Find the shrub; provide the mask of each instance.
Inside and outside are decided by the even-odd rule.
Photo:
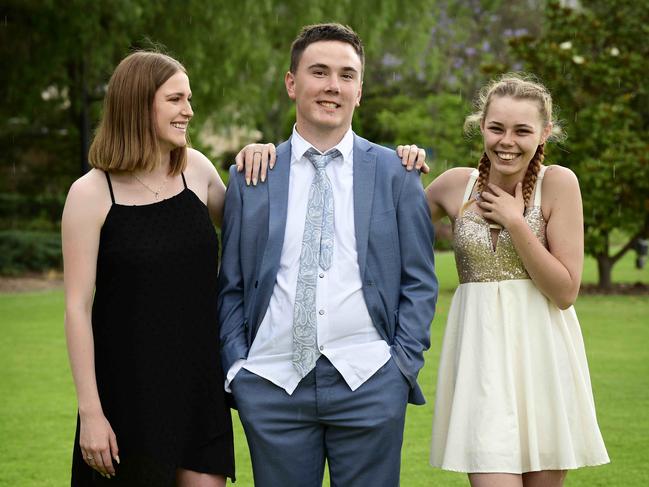
[[[66,194],[50,194],[30,195],[4,192],[0,192],[0,228],[4,230],[20,228],[26,230],[54,231],[58,230]]]
[[[61,239],[59,232],[41,232],[10,230],[2,230],[0,234],[0,275],[16,275],[27,272],[40,272],[52,269],[62,269]]]

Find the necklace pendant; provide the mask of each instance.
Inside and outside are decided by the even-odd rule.
[[[135,173],[132,173],[133,176],[140,184],[154,195],[154,199],[158,201],[160,193],[161,192],[167,183],[169,177],[165,178],[165,179],[161,186],[157,189],[157,191],[152,188],[138,177]]]

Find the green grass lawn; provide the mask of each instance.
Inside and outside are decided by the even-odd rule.
[[[76,416],[75,396],[66,355],[63,327],[63,295],[61,291],[41,293],[0,295],[0,487],[69,486],[69,468]],[[649,446],[649,298],[645,296],[581,296],[576,306],[585,339],[600,424],[612,461],[610,465],[579,470],[568,475],[566,486],[649,486],[647,454]],[[439,277],[442,285],[437,314],[432,329],[432,346],[419,379],[429,401],[425,406],[409,407],[403,451],[402,482],[403,487],[469,485],[464,475],[439,471],[428,466],[429,447],[437,367],[446,314],[457,279],[451,254],[440,254],[437,261]],[[238,486],[253,486],[246,443],[239,422],[235,417]],[[649,282],[649,270],[634,270],[632,256],[628,256],[613,272],[616,280]],[[596,276],[593,261],[587,261],[584,276],[591,283]]]

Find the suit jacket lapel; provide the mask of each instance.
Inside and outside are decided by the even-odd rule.
[[[287,213],[289,182],[291,155],[291,147],[290,140],[279,145],[277,149],[277,160],[276,167],[272,170],[272,174],[267,180],[268,184],[269,204],[269,231],[266,256],[264,260],[274,267],[279,263],[284,237]]]
[[[354,135],[353,171],[354,220],[357,252],[360,274],[362,280],[364,278],[369,232],[369,228],[372,209],[373,196],[375,184],[376,154],[368,151],[371,147],[367,140]]]
[[[274,168],[267,179],[269,204],[268,239],[261,263],[260,276],[260,294],[256,308],[265,312],[273,290],[279,266],[285,231],[287,213],[291,151],[290,141],[286,141],[277,147],[277,160]],[[257,321],[261,321],[264,312],[260,312]]]

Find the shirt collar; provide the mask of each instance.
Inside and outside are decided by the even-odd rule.
[[[306,151],[312,147],[312,144],[310,143],[299,134],[295,125],[294,125],[291,139],[292,155],[292,163],[299,162],[303,157]],[[352,163],[354,139],[351,126],[341,140],[341,141],[329,150],[338,149],[342,155],[344,163]]]

